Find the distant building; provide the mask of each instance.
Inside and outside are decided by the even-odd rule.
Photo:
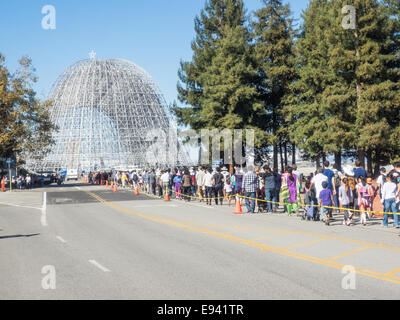
[[[176,132],[174,125],[168,114],[165,100],[158,87],[147,72],[129,61],[114,59],[96,59],[92,56],[91,59],[80,61],[66,69],[54,84],[50,98],[53,102],[51,109],[51,119],[57,126],[59,130],[54,136],[55,143],[50,154],[38,162],[32,155],[28,155],[26,167],[36,172],[46,170],[58,171],[70,169],[87,170],[93,170],[127,168],[134,166],[159,166],[187,164],[188,157],[178,139],[167,139],[171,132]]]

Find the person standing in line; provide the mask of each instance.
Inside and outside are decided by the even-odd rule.
[[[253,166],[248,166],[248,170],[243,179],[243,189],[245,193],[246,199],[245,203],[248,211],[247,213],[255,213],[256,196],[256,192],[258,187],[258,176],[255,174]],[[250,205],[250,201],[251,199],[251,203]]]
[[[175,189],[175,195],[177,199],[182,200],[181,196],[181,192],[182,176],[180,171],[178,170],[173,180]]]
[[[334,201],[332,192],[328,187],[328,182],[323,180],[322,185],[323,190],[320,192],[319,197],[320,201],[321,213],[320,219],[325,221],[325,225],[329,226],[330,224],[330,218],[332,209],[330,208],[333,204]]]
[[[169,188],[170,176],[168,171],[162,171],[161,177],[160,178],[162,186],[164,196],[165,195],[166,195],[168,191],[168,195],[170,190]]]
[[[151,171],[149,175],[149,185],[151,194],[156,195],[156,178],[155,171],[154,169],[152,170]]]
[[[330,162],[328,161],[324,161],[324,168],[323,173],[328,179],[328,189],[330,189],[335,198],[336,193],[335,182],[335,176],[334,172],[330,169],[329,170]],[[331,213],[331,219],[333,218]],[[332,211],[333,213],[333,210]]]
[[[196,177],[197,189],[197,193],[200,199],[200,202],[203,202],[203,200],[205,189],[205,173],[202,167],[200,166],[197,173]]]
[[[282,202],[283,202],[280,198],[281,189],[282,181],[282,177],[280,173],[278,172],[278,168],[274,168],[273,172],[275,177],[275,198],[277,203],[275,205],[275,210],[277,211],[279,208],[279,203]]]
[[[123,172],[121,176],[122,187],[125,189],[126,185],[128,181],[128,179],[125,172]]]
[[[191,191],[190,195],[192,196],[196,196],[197,190],[196,180],[197,170],[196,168],[191,168],[189,172],[190,172],[191,180]]]
[[[283,185],[287,186],[289,193],[289,195],[287,199],[287,209],[288,215],[291,215],[294,210],[298,216],[298,209],[299,211],[298,203],[299,181],[296,176],[296,175],[293,174],[293,169],[289,166],[287,169],[287,175],[284,176],[285,181],[283,181]]]
[[[322,183],[324,182],[328,183],[328,178],[323,173],[323,169],[321,168],[317,170],[317,174],[312,178],[311,183],[311,187],[314,188],[315,188],[317,200],[319,204],[320,203],[320,199],[319,196],[321,192],[323,189]],[[320,217],[322,216],[322,212],[320,212]]]
[[[381,202],[384,206],[384,212],[385,212],[382,224],[383,227],[388,227],[389,212],[393,213],[394,225],[395,228],[399,228],[398,218],[396,204],[396,197],[398,197],[399,193],[398,187],[395,181],[394,173],[392,170],[386,178],[386,182],[383,186],[382,191],[382,197]]]
[[[377,195],[378,193],[379,195],[382,200],[382,190],[384,185],[386,181],[386,170],[383,166],[380,170],[380,174],[377,180],[378,187],[377,191]]]
[[[363,167],[361,166],[361,162],[362,161],[358,160],[355,162],[356,168],[354,170],[354,177],[358,180],[361,176],[366,177],[367,177],[367,173]]]
[[[183,197],[185,201],[190,201],[190,194],[192,185],[190,173],[188,169],[185,169],[182,179]]]
[[[305,191],[304,200],[305,210],[303,218],[304,220],[306,219],[309,221],[313,220],[314,221],[318,220],[317,219],[316,214],[317,211],[315,206],[317,205],[315,190],[314,188],[311,188],[311,183],[309,179],[305,184]]]
[[[356,168],[354,170],[354,174],[355,182],[356,186],[361,176],[366,177],[367,177],[367,173],[363,167],[361,166],[361,162],[360,160],[356,160],[355,164]],[[359,207],[359,202],[357,189],[356,191],[355,189],[354,196],[355,202],[354,200],[355,209],[357,210],[361,209]]]
[[[204,182],[205,190],[206,203],[207,205],[211,205],[212,203],[212,193],[213,195],[212,187],[213,189],[212,180],[212,175],[209,169],[207,168],[205,172]]]
[[[361,221],[360,221],[363,226],[366,226],[367,217],[369,217],[368,212],[369,210],[370,212],[370,199],[372,195],[371,187],[367,184],[366,178],[364,176],[360,176],[359,178],[359,182],[356,187],[357,188],[358,198],[358,206],[361,212],[360,217],[361,215]]]
[[[230,207],[231,200],[232,196],[233,190],[230,179],[226,180],[225,181],[224,186],[224,190],[225,196],[228,202],[228,206]]]
[[[239,172],[239,168],[238,168],[234,171],[236,172],[235,175],[235,194],[239,195],[240,197],[242,194],[242,188],[243,178],[243,174],[240,170]]]
[[[221,173],[221,169],[217,167],[216,172],[215,174],[214,174],[212,179],[214,192],[215,200],[216,205],[218,205],[218,198],[220,201],[220,205],[224,204],[223,203],[223,199],[224,195],[223,196],[224,182],[224,177]]]
[[[352,222],[352,218],[353,214],[348,210],[345,209],[351,209],[354,200],[353,199],[353,193],[349,185],[348,184],[347,178],[344,177],[341,181],[341,186],[339,187],[338,198],[340,203],[340,207],[344,209],[344,216],[343,225],[345,225],[350,226]]]
[[[334,183],[333,187],[334,191],[334,204],[337,209],[336,208],[336,213],[340,213],[340,211],[338,208],[340,207],[339,198],[338,194],[340,186],[341,186],[341,182],[343,175],[341,171],[339,171],[339,168],[337,164],[335,163],[333,166],[334,179]]]
[[[296,164],[292,164],[293,174],[297,177],[298,181],[298,185],[301,186],[302,186],[303,175],[302,174],[298,169],[297,165]]]
[[[264,176],[264,186],[265,200],[268,201],[267,204],[267,212],[270,213],[276,212],[276,203],[274,202],[277,202],[276,195],[276,178],[270,167],[266,166],[265,165],[264,170],[265,172],[263,178]]]

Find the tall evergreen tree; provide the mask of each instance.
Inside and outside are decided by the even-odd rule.
[[[186,104],[182,107],[175,105],[172,109],[180,124],[189,125],[193,130],[210,129],[254,129],[256,134],[256,143],[259,147],[265,138],[264,130],[260,129],[263,124],[263,117],[265,113],[259,100],[259,94],[256,83],[257,79],[257,70],[251,43],[251,35],[247,24],[244,6],[242,0],[209,0],[200,16],[195,19],[196,38],[192,44],[193,57],[191,62],[182,62],[179,72],[178,95],[179,101]]]
[[[255,51],[258,65],[260,69],[260,88],[265,107],[268,117],[264,128],[270,132],[269,141],[273,146],[273,164],[276,169],[278,166],[278,145],[281,143],[287,143],[287,128],[284,117],[282,113],[284,96],[288,94],[288,88],[295,78],[295,56],[293,50],[294,46],[293,42],[294,34],[292,25],[293,21],[291,17],[290,8],[288,4],[284,5],[281,0],[263,0],[264,7],[259,10],[255,14],[255,20],[253,23],[255,46]]]
[[[400,74],[399,67],[398,43],[396,37],[396,23],[388,16],[385,7],[377,0],[354,0],[353,4],[356,10],[357,18],[354,46],[356,53],[356,61],[355,76],[357,83],[357,119],[356,123],[357,143],[358,148],[366,151],[369,171],[372,171],[372,162],[376,164],[376,171],[380,164],[389,160],[398,150],[399,143],[392,138],[396,133],[400,124],[400,108],[398,95]]]
[[[398,130],[400,118],[398,100],[399,61],[398,54],[398,39],[396,33],[396,19],[391,19],[384,13],[386,9],[380,2],[371,0],[337,1],[313,0],[304,14],[303,32],[298,42],[298,52],[300,80],[293,85],[293,92],[286,106],[287,114],[298,118],[294,125],[290,127],[293,137],[309,153],[314,156],[336,153],[336,161],[340,163],[341,151],[360,150],[359,156],[366,152],[371,172],[373,161],[377,165],[388,160],[398,149]],[[342,28],[343,15],[342,9],[346,5],[353,5],[356,10],[356,30]]]
[[[312,158],[317,160],[317,165],[319,165],[319,158],[323,156],[325,144],[324,137],[327,129],[326,116],[322,107],[323,95],[324,90],[331,80],[331,70],[328,65],[329,59],[329,44],[326,38],[326,31],[330,28],[326,25],[330,18],[328,13],[329,5],[328,0],[311,0],[308,7],[303,13],[303,23],[300,35],[296,42],[296,72],[299,78],[290,87],[290,93],[285,97],[283,113],[289,122],[288,130],[291,139]]]

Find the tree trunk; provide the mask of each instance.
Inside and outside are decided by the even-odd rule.
[[[316,168],[317,170],[321,168],[320,158],[319,154],[316,158]]]
[[[322,162],[324,163],[326,160],[326,155],[323,151],[322,156]]]
[[[373,171],[372,154],[372,153],[369,149],[367,152],[367,174],[372,175]]]
[[[356,21],[356,28],[354,33],[355,39],[355,45],[356,65],[356,70],[357,72],[360,57],[359,44],[359,37],[357,23]],[[360,108],[360,102],[362,89],[361,86],[361,82],[359,78],[357,76],[356,83],[356,92],[357,98],[356,102],[357,106],[357,110],[361,109]],[[361,163],[361,167],[365,168],[365,154],[364,150],[360,149],[358,151],[358,159]]]
[[[292,164],[296,164],[296,145],[294,142],[292,145]]]
[[[379,176],[380,170],[380,159],[377,157],[375,160],[374,173],[375,178],[377,176]]]
[[[358,159],[361,163],[361,167],[365,168],[365,151],[363,150],[358,150]]]
[[[279,145],[275,144],[273,146],[273,167],[274,169],[278,169],[279,165],[278,156],[278,146]]]
[[[335,163],[337,167],[337,170],[341,171],[342,163],[342,154],[341,150],[337,152],[336,151],[334,155],[335,157]]]
[[[288,152],[287,147],[287,143],[285,140],[284,145],[284,151],[285,163],[285,167],[289,166],[288,165]]]
[[[284,170],[284,165],[283,152],[282,143],[280,143],[279,146],[280,151],[281,165],[281,171],[283,174]]]

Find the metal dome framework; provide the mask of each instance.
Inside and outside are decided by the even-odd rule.
[[[136,167],[156,166],[187,165],[189,157],[176,135],[176,129],[172,120],[168,115],[165,100],[158,87],[149,74],[137,65],[128,61],[116,59],[92,59],[80,61],[66,69],[64,73],[57,79],[51,90],[51,120],[58,126],[58,131],[53,136],[55,143],[51,151],[44,159],[40,160],[28,156],[27,167],[33,171],[77,169],[82,170],[130,169]]]

